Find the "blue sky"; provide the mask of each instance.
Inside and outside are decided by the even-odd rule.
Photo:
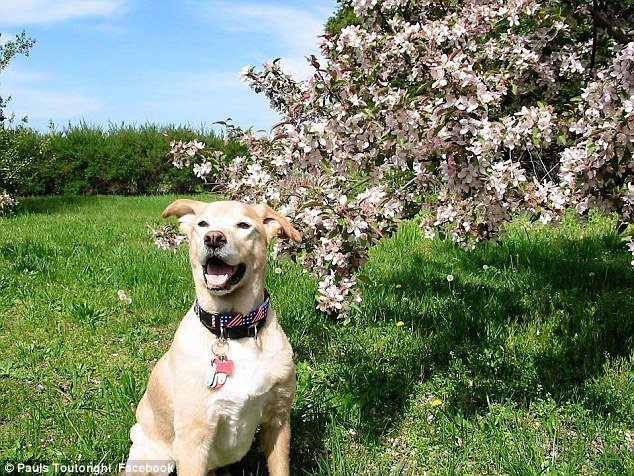
[[[13,96],[7,110],[19,116],[28,115],[30,126],[44,131],[50,119],[59,128],[83,120],[94,125],[155,123],[211,126],[214,121],[232,118],[236,125],[268,130],[278,119],[265,97],[256,94],[238,80],[238,73],[246,65],[260,66],[264,62],[281,57],[286,68],[302,80],[311,72],[304,56],[318,53],[317,38],[323,31],[323,25],[336,8],[336,0],[312,0],[308,2],[284,0],[224,0],[220,1],[184,0],[162,1],[140,0],[0,0],[0,42],[24,30],[37,41],[28,57],[16,57],[0,75],[0,96]]]

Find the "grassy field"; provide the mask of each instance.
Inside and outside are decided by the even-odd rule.
[[[509,236],[496,246],[487,244],[466,252],[446,242],[424,240],[414,224],[403,225],[396,235],[375,248],[364,271],[374,284],[364,284],[362,310],[347,323],[336,322],[314,310],[314,285],[297,265],[282,261],[280,274],[269,272],[268,283],[273,303],[295,349],[299,387],[293,414],[292,473],[300,475],[523,475],[553,474],[634,475],[634,270],[610,219],[597,217],[583,226],[569,221],[554,230],[524,223],[515,223]],[[0,220],[0,473],[7,463],[89,462],[117,466],[129,449],[128,432],[134,420],[132,408],[142,394],[151,367],[168,346],[179,321],[193,301],[192,285],[185,249],[175,254],[156,249],[148,238],[146,224],[157,222],[161,211],[174,197],[107,197],[23,199],[20,213]],[[264,461],[255,444],[251,454],[233,470],[236,475],[266,474]],[[123,290],[132,301],[129,305],[120,300],[116,291]]]

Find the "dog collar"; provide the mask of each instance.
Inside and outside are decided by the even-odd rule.
[[[238,339],[246,337],[256,337],[259,329],[265,323],[268,312],[270,297],[269,293],[265,289],[264,296],[264,302],[251,312],[245,315],[238,313],[211,313],[204,310],[196,297],[194,305],[194,310],[198,316],[202,324],[211,332],[217,336],[229,339]]]

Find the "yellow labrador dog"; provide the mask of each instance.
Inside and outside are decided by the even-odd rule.
[[[299,243],[302,239],[286,218],[265,205],[250,205],[233,201],[203,202],[181,199],[169,204],[162,217],[177,216],[181,234],[189,236],[189,254],[197,299],[179,325],[170,348],[157,363],[150,376],[147,388],[136,410],[136,422],[130,433],[132,443],[125,474],[153,467],[152,463],[174,462],[179,476],[214,475],[214,470],[236,462],[243,458],[250,448],[257,428],[261,427],[261,441],[270,475],[289,475],[290,412],[296,386],[291,347],[271,308],[265,286],[267,245],[272,236],[287,237]]]

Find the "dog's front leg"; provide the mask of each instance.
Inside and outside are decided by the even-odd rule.
[[[275,419],[261,426],[262,449],[267,459],[267,464],[270,476],[287,476],[290,474],[289,463],[290,441],[290,417],[287,415],[280,419]]]
[[[182,421],[175,433],[175,439],[173,445],[173,450],[176,462],[177,475],[182,476],[206,476],[209,458],[210,444],[212,432],[206,427],[198,422],[190,422],[184,425]]]

